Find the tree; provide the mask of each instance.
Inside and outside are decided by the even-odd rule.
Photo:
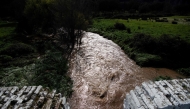
[[[73,49],[77,41],[77,44],[79,44],[81,39],[83,29],[84,30],[86,30],[89,23],[89,17],[88,13],[90,8],[90,3],[91,5],[92,1],[86,0],[56,0],[55,4],[54,5],[54,11],[56,14],[57,23],[57,27],[62,27],[66,30],[67,34],[68,43],[71,44],[71,50]],[[69,46],[70,48],[70,45]]]
[[[34,33],[41,31],[43,32],[47,32],[47,30],[53,26],[54,16],[51,11],[50,8],[53,4],[54,0],[27,0],[26,3],[24,11],[24,13],[22,21],[19,23],[22,24],[20,28],[21,28],[27,31],[27,33],[31,34]]]
[[[55,31],[61,28],[63,29],[64,34],[62,34],[64,38],[62,38],[65,45],[68,45],[68,50],[72,51],[76,43],[79,45],[81,41],[82,34],[83,32],[82,31],[87,29],[89,22],[90,16],[89,12],[90,12],[93,6],[93,0],[92,1],[88,0],[27,0],[26,5],[24,11],[24,15],[23,19],[19,24],[22,29],[27,31],[27,33],[31,33],[32,34],[40,31],[41,32],[47,32],[51,27]],[[53,33],[56,34],[56,33],[57,32]]]

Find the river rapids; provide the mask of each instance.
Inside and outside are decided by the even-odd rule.
[[[180,76],[173,71],[167,69],[145,68],[141,68],[123,52],[119,46],[110,40],[108,40],[97,34],[89,32],[85,32],[85,33],[82,39],[82,44],[79,49],[74,52],[72,57],[70,61],[70,76],[73,81],[73,92],[72,96],[69,101],[71,105],[71,109],[123,109],[123,101],[126,93],[128,92],[136,86],[141,84],[143,82],[151,79],[161,75],[171,76],[175,78]]]

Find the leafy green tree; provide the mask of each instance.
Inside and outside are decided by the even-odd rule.
[[[24,11],[24,22],[22,22],[26,25],[23,25],[23,28],[27,29],[28,34],[29,33],[33,33],[36,32],[43,31],[43,32],[48,30],[49,27],[50,29],[53,25],[54,17],[52,12],[51,12],[50,8],[52,5],[54,1],[55,0],[27,0],[26,3]]]
[[[82,31],[87,29],[89,22],[89,17],[88,13],[90,8],[90,5],[92,2],[88,0],[56,0],[55,4],[54,5],[54,12],[56,13],[57,27],[62,27],[66,30],[68,39],[68,43],[71,44],[71,51],[76,43],[76,42],[80,43],[79,41],[81,40],[82,32]]]

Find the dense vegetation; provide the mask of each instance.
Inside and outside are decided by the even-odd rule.
[[[67,73],[68,66],[67,65],[67,61],[66,57],[62,56],[65,54],[62,49],[58,46],[52,43],[53,40],[44,40],[40,41],[39,39],[36,41],[31,41],[31,38],[26,39],[24,40],[20,40],[19,35],[14,30],[16,26],[17,22],[13,25],[3,21],[2,20],[0,26],[1,30],[0,45],[1,46],[0,51],[0,86],[18,86],[22,87],[25,85],[43,85],[44,87],[48,87],[52,89],[58,89],[56,90],[62,93],[66,96],[70,96],[72,92],[72,82]]]
[[[4,0],[0,2],[4,4],[0,9],[8,9],[7,12],[11,12],[11,14],[3,13],[0,17],[0,78],[0,86],[11,86],[18,85],[16,86],[33,85],[41,85],[46,86],[52,89],[56,89],[62,93],[66,96],[70,96],[72,92],[72,82],[68,75],[68,60],[76,42],[78,45],[82,35],[82,30],[85,30],[87,27],[89,18],[88,16],[88,11],[85,11],[90,3],[86,1],[82,0],[74,0],[70,1],[66,0],[20,0],[22,1],[14,0],[9,0],[9,3]],[[14,8],[14,6],[18,6],[18,9]],[[84,5],[86,6],[84,9]]]

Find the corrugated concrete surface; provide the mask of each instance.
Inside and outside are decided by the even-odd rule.
[[[3,109],[51,109],[70,109],[69,105],[66,101],[66,98],[61,95],[60,93],[56,93],[56,90],[49,90],[48,88],[44,88],[41,86],[24,86],[23,88],[19,89],[19,88],[15,86],[16,87],[0,87],[0,108]]]
[[[190,79],[173,79],[175,80],[170,80],[156,81],[154,82],[150,81],[142,83],[142,86],[139,86],[135,87],[135,89],[126,94],[126,98],[124,100],[124,109],[190,109]]]

